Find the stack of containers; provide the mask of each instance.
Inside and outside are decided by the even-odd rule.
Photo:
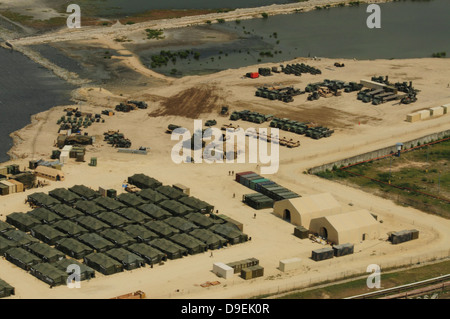
[[[255,209],[260,210],[258,209],[272,208],[274,203],[273,199],[270,198],[265,195],[258,193],[254,193],[256,194],[250,194],[244,195],[244,199],[243,200],[246,204]]]
[[[263,267],[259,265],[255,265],[241,270],[241,277],[246,280],[255,278],[262,277],[264,274],[264,269]]]

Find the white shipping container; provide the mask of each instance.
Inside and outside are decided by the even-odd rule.
[[[223,263],[219,263],[214,263],[213,266],[213,272],[218,276],[227,279],[232,278],[234,274],[234,269],[229,266]]]
[[[64,164],[68,162],[70,158],[70,153],[69,151],[65,151],[63,150],[60,155],[60,163]]]
[[[279,267],[280,270],[284,272],[292,270],[299,269],[301,266],[301,258],[290,258],[292,259],[288,259],[280,260]]]
[[[443,107],[439,106],[440,107],[436,107],[430,108],[431,117],[432,116],[440,116],[444,114],[444,110]]]
[[[421,120],[426,119],[430,117],[430,110],[422,110],[417,112],[421,114],[421,119],[423,119]]]

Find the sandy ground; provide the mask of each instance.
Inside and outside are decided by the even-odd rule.
[[[368,264],[379,264],[383,268],[412,264],[430,259],[448,257],[450,244],[450,221],[415,210],[347,186],[303,174],[308,168],[449,128],[449,115],[412,124],[405,122],[406,114],[418,109],[449,103],[450,90],[447,86],[449,75],[446,60],[432,59],[361,61],[343,60],[345,68],[333,68],[334,59],[310,60],[298,59],[323,70],[321,76],[303,75],[299,77],[281,74],[254,80],[243,78],[243,74],[255,70],[257,66],[225,71],[216,74],[178,79],[156,90],[149,88],[134,96],[119,96],[104,89],[84,87],[74,94],[82,111],[100,113],[101,109],[112,108],[119,102],[128,99],[141,99],[149,102],[149,109],[123,113],[106,118],[106,123],[96,123],[85,131],[96,137],[96,143],[88,148],[87,162],[92,155],[98,158],[98,167],[72,161],[63,168],[67,179],[38,190],[47,192],[54,188],[83,184],[95,189],[99,187],[120,189],[123,180],[132,174],[141,172],[154,177],[166,184],[181,183],[191,188],[192,195],[211,203],[222,213],[243,223],[245,233],[252,237],[252,241],[215,251],[212,258],[209,252],[172,261],[152,269],[148,267],[106,277],[101,275],[89,282],[82,282],[82,289],[52,288],[7,261],[1,260],[0,277],[16,288],[16,298],[107,298],[138,290],[144,290],[149,298],[241,298],[305,286],[312,283],[364,272]],[[312,250],[322,246],[309,240],[301,240],[292,235],[294,226],[275,216],[271,209],[257,211],[257,218],[253,218],[254,210],[240,202],[242,195],[253,192],[236,182],[227,173],[251,170],[258,171],[255,164],[175,164],[171,161],[170,152],[175,143],[165,131],[169,123],[177,124],[192,130],[194,120],[186,115],[197,111],[201,120],[216,119],[219,127],[230,120],[217,114],[224,103],[232,110],[248,109],[326,125],[337,131],[331,138],[316,140],[286,132],[280,134],[301,141],[301,147],[292,149],[280,147],[280,167],[278,173],[267,177],[302,195],[330,192],[343,205],[343,212],[366,208],[383,219],[379,239],[356,243],[354,255],[318,262],[309,259]],[[401,105],[391,102],[376,106],[356,100],[356,93],[309,102],[304,95],[298,96],[290,104],[254,97],[255,87],[264,84],[284,83],[303,89],[308,83],[320,81],[326,78],[353,81],[368,79],[374,75],[389,75],[391,82],[413,80],[413,85],[421,91],[415,104]],[[57,133],[56,121],[63,115],[62,106],[34,116],[32,124],[12,135],[17,143],[10,153],[18,159],[12,161],[26,167],[29,159],[49,158]],[[265,277],[246,281],[237,276],[230,280],[219,279],[211,272],[213,262],[230,262],[251,257],[258,258],[265,269]],[[101,140],[104,132],[110,129],[118,129],[131,139],[133,148],[144,146],[151,148],[149,155],[121,154]],[[29,190],[24,193],[0,198],[1,219],[13,212],[31,210],[24,203],[25,196],[37,190]],[[387,232],[414,228],[420,231],[420,239],[405,244],[394,246],[386,242]],[[283,274],[278,268],[280,259],[302,257],[302,269]],[[217,103],[203,104],[204,94],[192,99],[184,93],[196,88],[209,87],[208,98]],[[239,121],[234,123],[244,128],[269,126]],[[221,285],[202,289],[200,283],[219,280]],[[180,106],[192,104],[192,110]]]

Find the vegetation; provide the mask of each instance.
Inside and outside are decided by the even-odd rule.
[[[225,20],[223,19],[217,19],[218,23],[225,23]]]
[[[206,20],[206,24],[211,24],[213,22],[210,20]]]
[[[159,30],[147,29],[145,30],[147,33],[147,39],[155,39],[159,40],[160,39],[164,39],[163,32],[163,30],[161,29]]]
[[[182,59],[186,59],[193,55],[194,59],[198,60],[200,56],[200,52],[195,52],[191,50],[186,50],[182,51],[172,52],[170,50],[164,51],[166,50],[162,50],[159,55],[152,55],[151,57],[152,63],[151,61],[151,66],[152,68],[156,68],[164,66],[167,66],[170,61],[174,64],[176,63],[177,59],[178,58]]]
[[[370,162],[360,164],[344,169],[336,168],[315,174],[323,178],[350,183],[367,191],[371,191],[383,197],[394,200],[400,204],[414,207],[426,212],[439,215],[446,218],[450,218],[450,171],[448,167],[450,155],[450,139],[442,142],[422,147],[406,153],[402,153],[400,157],[393,156]]]
[[[446,52],[436,52],[438,53],[434,53],[433,52],[432,57],[439,58],[445,58],[446,56]]]
[[[267,19],[269,15],[265,12],[264,12],[260,15],[265,19]]]

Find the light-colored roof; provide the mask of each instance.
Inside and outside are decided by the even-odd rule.
[[[379,225],[375,218],[371,215],[369,211],[365,210],[357,210],[359,211],[354,211],[346,213],[328,216],[325,217],[332,226],[339,232],[357,229],[367,226]]]
[[[333,196],[329,193],[322,193],[320,194],[316,194],[308,196],[301,197],[290,199],[288,199],[294,207],[298,209],[300,213],[306,213],[326,210],[332,208],[336,208],[340,207],[340,205]]]

